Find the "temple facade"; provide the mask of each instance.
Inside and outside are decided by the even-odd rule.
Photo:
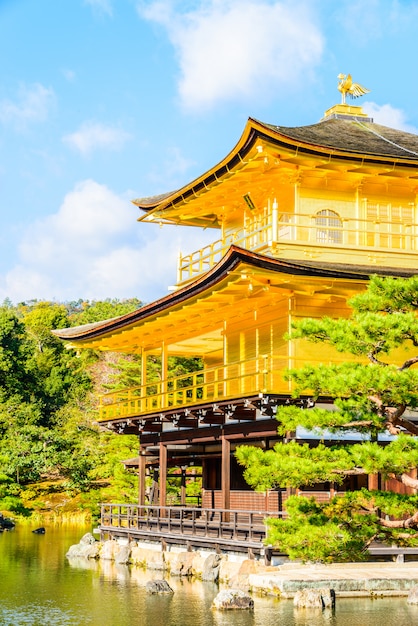
[[[280,511],[289,492],[280,489],[266,494],[254,493],[245,483],[233,452],[242,443],[270,448],[278,441],[276,407],[293,402],[308,407],[314,402],[309,396],[293,399],[291,385],[283,375],[289,367],[340,361],[344,356],[327,348],[299,340],[286,341],[284,337],[294,321],[304,317],[349,316],[348,298],[366,288],[370,274],[406,277],[415,274],[418,267],[417,191],[418,187],[418,136],[376,124],[360,108],[343,103],[330,108],[320,122],[308,126],[287,128],[249,119],[236,146],[220,163],[177,191],[134,201],[142,212],[139,221],[213,229],[213,243],[179,258],[176,288],[166,296],[122,317],[55,332],[59,337],[78,349],[89,348],[142,355],[142,385],[103,395],[100,400],[100,425],[121,434],[138,434],[140,443],[138,466],[140,479],[139,504],[145,504],[145,478],[147,467],[159,467],[159,505],[167,504],[166,476],[169,467],[203,467],[202,509]],[[196,357],[197,370],[175,378],[168,375],[168,358],[173,357]],[[147,381],[147,359],[158,355],[161,366],[159,381]],[[334,494],[333,485],[318,486],[315,496],[322,499]],[[298,432],[291,434],[300,440],[310,440],[310,433]],[[315,399],[326,407],[332,404],[332,397]],[[363,487],[360,476],[357,483],[347,483],[343,488]]]

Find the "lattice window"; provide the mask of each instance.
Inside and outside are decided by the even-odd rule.
[[[406,236],[412,234],[411,230],[414,225],[414,209],[413,205],[393,205],[390,203],[375,203],[367,202],[366,209],[366,239],[367,245],[403,249],[407,245],[411,245],[411,242],[407,243]]]
[[[339,215],[334,211],[329,209],[325,209],[318,212],[314,217],[316,229],[316,241],[322,243],[342,243],[342,221]]]

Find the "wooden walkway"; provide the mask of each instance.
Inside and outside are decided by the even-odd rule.
[[[175,507],[146,506],[121,504],[102,504],[101,511],[100,533],[102,539],[123,537],[137,540],[156,541],[168,544],[186,545],[190,547],[206,547],[210,549],[228,549],[232,551],[246,551],[251,550],[258,553],[264,551],[264,542],[266,534],[265,517],[277,516],[281,513],[274,514],[261,511],[253,511]]]

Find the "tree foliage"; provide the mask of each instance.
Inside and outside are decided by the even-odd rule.
[[[309,394],[311,406],[318,400],[333,401],[327,407],[299,408],[298,403],[280,407],[277,412],[279,434],[285,436],[301,427],[315,432],[324,441],[315,447],[284,441],[267,451],[246,446],[240,447],[237,452],[238,461],[245,467],[245,478],[251,486],[259,490],[273,489],[279,487],[307,487],[328,481],[340,485],[348,476],[379,474],[385,479],[396,480],[410,491],[418,489],[418,481],[409,475],[418,465],[418,426],[415,418],[418,407],[418,278],[402,279],[372,277],[367,290],[350,299],[353,314],[347,319],[305,319],[295,323],[287,338],[292,341],[297,339],[331,346],[344,357],[339,363],[305,367],[287,372],[286,376],[293,384],[295,398]],[[406,545],[418,545],[418,501],[415,495],[406,496],[390,493],[363,490],[340,495],[324,505],[301,497],[286,500],[287,519],[271,520],[268,540],[293,555],[306,560],[344,560],[362,557],[369,542],[375,538]],[[351,444],[343,439],[346,432],[364,437],[362,443]],[[326,442],[328,433],[338,434],[338,443]],[[379,443],[380,434],[391,435],[390,443]]]
[[[126,469],[120,461],[138,455],[138,437],[103,432],[97,424],[97,394],[107,388],[133,387],[141,384],[141,358],[137,355],[126,355],[96,352],[89,350],[78,352],[68,349],[51,331],[55,329],[91,323],[127,314],[142,306],[138,298],[125,300],[109,299],[101,301],[78,300],[70,303],[58,303],[33,300],[14,305],[8,300],[0,307],[0,510],[24,511],[22,498],[27,498],[29,493],[38,494],[42,483],[58,484],[73,498],[79,493],[93,504],[109,499],[137,502],[138,486],[137,474]],[[183,359],[169,357],[169,375],[176,376],[186,374],[200,366],[199,359]],[[161,376],[161,361],[156,355],[147,359],[147,381],[158,381]]]
[[[26,487],[44,479],[59,481],[71,494],[92,489],[96,484],[123,483],[125,497],[136,497],[137,489],[134,476],[119,477],[126,471],[120,461],[137,453],[137,437],[121,437],[102,433],[97,426],[96,400],[93,394],[97,381],[95,367],[102,357],[89,350],[79,354],[69,349],[52,334],[52,330],[124,314],[136,309],[141,303],[138,299],[126,301],[110,300],[96,302],[58,303],[31,301],[14,306],[6,300],[0,308],[0,463],[3,479],[0,497],[0,509],[6,509],[12,501],[15,511],[19,495],[23,496]],[[109,458],[114,459],[108,468],[103,460]]]

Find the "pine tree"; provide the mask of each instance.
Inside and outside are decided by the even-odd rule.
[[[268,541],[287,551],[293,557],[308,560],[351,560],[365,557],[367,547],[372,540],[379,539],[400,545],[416,545],[418,541],[418,498],[414,492],[418,487],[418,480],[410,475],[418,465],[418,346],[418,276],[407,279],[372,277],[367,290],[351,299],[352,315],[347,319],[306,319],[294,324],[288,340],[305,340],[334,347],[344,358],[339,364],[308,366],[287,372],[286,377],[293,382],[295,399],[309,395],[313,404],[319,399],[333,402],[326,406],[302,409],[297,401],[277,409],[278,433],[284,438],[299,427],[314,431],[324,440],[315,447],[284,441],[267,451],[247,446],[240,447],[237,452],[238,461],[245,467],[244,475],[250,485],[260,491],[280,487],[304,487],[329,481],[340,485],[348,476],[379,474],[383,480],[391,479],[404,486],[398,491],[408,491],[413,495],[364,489],[340,495],[323,505],[299,496],[286,500],[287,518],[270,521]],[[364,441],[350,445],[343,435],[348,432],[355,433]],[[338,444],[325,443],[328,432],[340,435]]]

